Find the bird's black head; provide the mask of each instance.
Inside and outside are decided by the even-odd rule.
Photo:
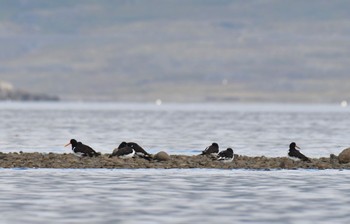
[[[118,150],[119,149],[123,148],[127,146],[127,143],[125,142],[124,142],[120,143],[120,145],[118,146]]]
[[[73,148],[79,143],[74,139],[71,139],[69,143],[64,146],[66,147],[70,145],[72,145],[72,149]]]
[[[231,148],[227,148],[227,151],[233,153],[233,149]]]
[[[295,144],[297,143],[293,142],[291,144],[290,142],[289,148],[291,149],[300,148]]]
[[[219,145],[218,144],[214,142],[213,144],[212,142],[212,146],[217,147],[218,149]]]
[[[71,138],[70,143],[73,147],[77,145],[77,141],[75,139],[72,139]]]

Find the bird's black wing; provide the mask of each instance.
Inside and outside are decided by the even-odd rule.
[[[141,154],[147,155],[149,156],[150,154],[145,151],[141,146],[136,143],[132,142],[128,142],[127,145],[135,150],[135,153],[143,153]]]
[[[290,152],[289,152],[288,156],[289,155],[293,157],[296,157],[302,160],[303,161],[308,161],[308,162],[312,161],[298,150],[294,150]]]
[[[115,149],[114,150],[110,156],[109,156],[110,158],[115,156],[119,157],[117,156],[122,156],[127,154],[132,153],[133,149],[131,147],[127,146],[120,148],[119,147]]]
[[[215,146],[213,145],[208,146],[204,151],[203,151],[201,155],[209,155],[213,153],[218,153],[219,149]]]
[[[93,156],[97,156],[100,154],[98,153],[93,149],[89,146],[81,143],[82,142],[78,142],[81,144],[82,152],[91,157]]]

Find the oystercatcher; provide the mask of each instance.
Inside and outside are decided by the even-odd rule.
[[[149,160],[151,157],[151,155],[144,150],[141,146],[134,142],[129,142],[125,144],[128,144],[126,145],[134,149],[136,155],[142,158],[147,159]]]
[[[304,161],[309,162],[311,162],[311,160],[307,157],[304,155],[298,150],[296,149],[301,149],[295,144],[297,143],[293,142],[291,144],[290,142],[288,156],[292,159],[294,160],[295,159]]]
[[[132,147],[128,146],[126,142],[122,142],[118,147],[119,148],[114,149],[112,153],[109,157],[118,156],[116,157],[125,158],[131,158],[135,155],[135,151]]]
[[[224,163],[232,162],[234,158],[234,154],[232,148],[227,148],[226,150],[222,151],[218,154],[218,161],[219,161],[226,162]]]
[[[215,143],[211,143],[213,144],[209,146],[203,151],[202,151],[201,155],[214,155],[216,156],[219,152],[219,146],[218,144],[214,142]]]
[[[101,154],[99,153],[98,153],[90,147],[80,142],[78,142],[74,139],[71,139],[69,143],[64,146],[66,147],[70,145],[72,146],[72,149],[75,155],[79,157],[83,157],[87,156],[91,157],[95,156],[99,156]]]

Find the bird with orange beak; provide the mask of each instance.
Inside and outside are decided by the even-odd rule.
[[[84,144],[80,142],[78,142],[74,139],[71,139],[69,143],[64,146],[66,147],[70,145],[72,146],[72,149],[75,155],[79,157],[83,157],[87,156],[91,157],[95,156],[99,156],[101,154],[99,153],[98,153],[89,146]]]
[[[311,162],[311,160],[300,152],[298,149],[300,149],[296,144],[295,142],[292,142],[289,147],[289,151],[288,155],[291,159],[295,160],[293,159],[309,162]]]

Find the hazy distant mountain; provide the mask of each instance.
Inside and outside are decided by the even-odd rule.
[[[154,100],[158,98],[171,101],[201,101],[205,100],[244,101],[295,101],[336,102],[349,98],[350,30],[350,2],[346,0],[310,0],[306,1],[254,0],[250,1],[242,0],[149,0],[145,1],[125,0],[116,1],[108,0],[61,0],[57,1],[39,0],[0,0],[0,80],[11,82],[20,89],[36,92],[42,92],[58,95],[65,99],[140,100]]]
[[[0,99],[1,101],[5,100],[22,101],[58,101],[59,97],[46,94],[38,93],[34,93],[17,89],[10,83],[0,81]]]

